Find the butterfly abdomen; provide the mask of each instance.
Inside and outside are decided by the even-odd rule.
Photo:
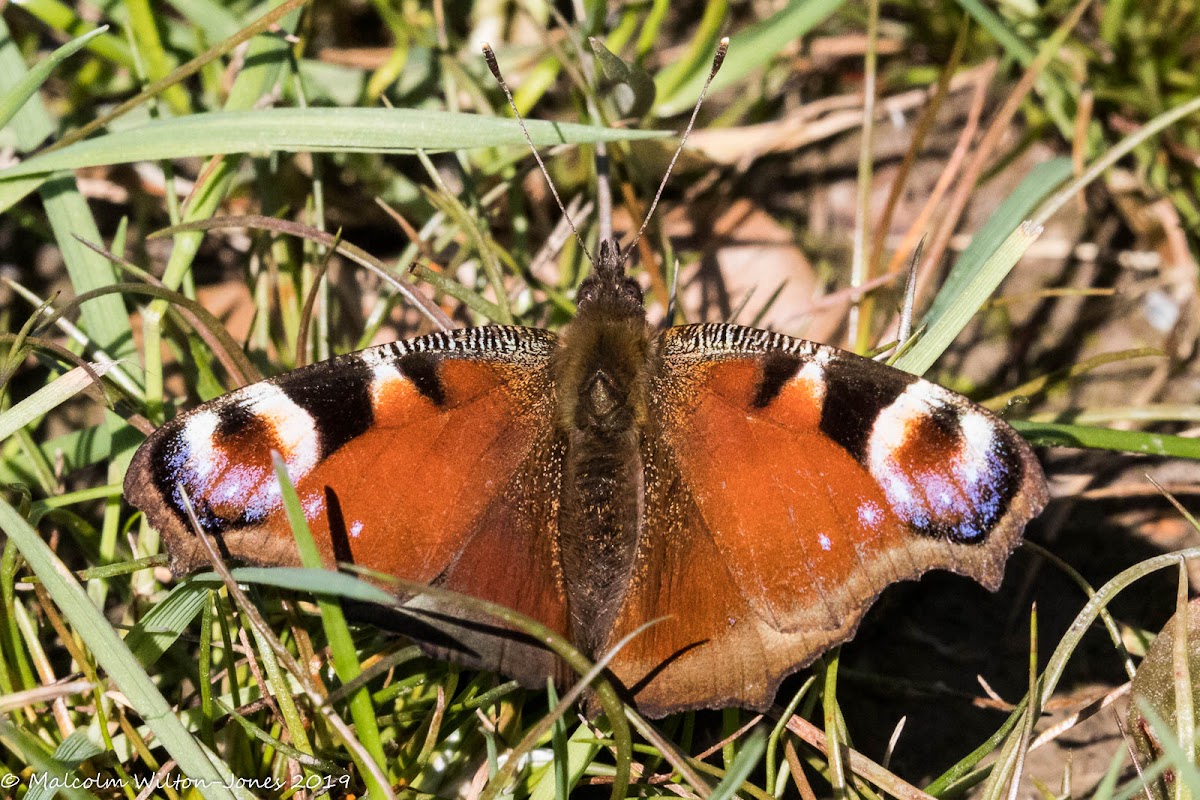
[[[590,656],[596,657],[605,642],[629,581],[640,523],[640,499],[643,485],[641,460],[637,434],[630,431],[611,437],[597,437],[577,430],[568,440],[568,455],[564,471],[559,536],[559,544],[563,557],[563,574],[572,631],[575,639]]]
[[[650,371],[653,348],[650,330],[642,317],[593,316],[586,303],[579,316],[563,334],[555,360],[558,428],[568,442],[561,494],[560,545],[563,556],[563,575],[573,635],[586,652],[594,656],[606,640],[628,582],[641,521],[641,499],[644,489],[640,442],[648,418]],[[611,299],[601,292],[600,302]]]

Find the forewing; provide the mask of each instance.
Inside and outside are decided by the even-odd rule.
[[[739,705],[765,709],[782,678],[849,636],[884,586],[935,569],[949,569],[995,589],[1026,522],[1045,504],[1044,477],[1030,448],[1011,428],[985,410],[935,384],[843,351],[762,331],[725,325],[676,327],[663,335],[651,417],[658,425],[645,439],[646,487],[644,526],[630,584],[609,643],[613,644],[646,620],[667,617],[620,651],[611,669],[635,693],[639,707],[655,716],[687,708]]]
[[[322,555],[330,566],[339,560],[410,581],[428,583],[505,605],[565,634],[567,626],[555,534],[562,448],[552,427],[554,390],[548,362],[556,341],[553,334],[533,329],[489,327],[434,334],[331,359],[234,392],[164,424],[136,453],[125,483],[126,495],[164,536],[176,574],[208,565],[210,559],[184,514],[181,492],[191,500],[202,529],[215,537],[228,557],[257,565],[296,565],[299,560],[271,464],[271,451],[282,454]],[[557,666],[545,651],[493,636],[495,621],[454,609],[446,614],[464,623],[451,625],[427,614],[439,653],[540,686]],[[418,596],[409,606],[440,614],[440,604]]]

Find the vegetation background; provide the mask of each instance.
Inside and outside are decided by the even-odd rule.
[[[0,315],[1,321],[0,508],[0,795],[47,797],[36,776],[63,778],[66,797],[307,796],[564,796],[569,793],[705,796],[1125,796],[1198,793],[1188,624],[1169,626],[1158,673],[1129,680],[1156,634],[1197,585],[1195,525],[1184,509],[1197,492],[1197,247],[1200,231],[1200,6],[1193,0],[1030,2],[1019,0],[608,2],[268,2],[0,2]],[[1001,410],[1044,451],[1054,499],[995,596],[948,575],[890,589],[851,644],[787,682],[771,715],[733,711],[679,715],[652,727],[634,717],[585,722],[550,696],[428,660],[399,637],[341,623],[334,607],[245,572],[251,603],[211,578],[172,582],[156,536],[119,496],[128,457],[152,425],[255,377],[431,327],[404,293],[416,292],[459,325],[511,320],[554,328],[571,317],[573,289],[587,270],[478,50],[490,41],[576,224],[590,237],[596,228],[595,140],[607,142],[618,233],[630,234],[645,214],[687,119],[722,34],[732,47],[637,256],[652,318],[663,319],[676,286],[675,321],[737,320],[870,353],[895,339],[908,265],[915,257],[917,341],[897,362]],[[345,594],[344,584],[309,574],[306,585]]]

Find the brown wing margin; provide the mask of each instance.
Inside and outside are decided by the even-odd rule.
[[[186,522],[176,487],[181,484],[197,510],[201,525],[236,560],[262,565],[298,564],[292,535],[281,508],[270,461],[272,449],[283,455],[319,547],[328,562],[345,561],[410,581],[425,582],[508,606],[563,634],[568,629],[554,534],[561,456],[552,429],[553,382],[548,363],[556,341],[551,333],[529,329],[493,327],[463,330],[382,346],[317,364],[234,392],[167,423],[139,449],[126,476],[125,494],[163,535],[177,574],[206,566],[208,557]],[[470,665],[498,671],[539,687],[558,668],[547,652],[511,642],[486,619],[443,626],[436,616],[414,615],[442,634],[432,649]],[[439,604],[416,598],[410,604],[436,614]]]
[[[612,662],[611,671],[634,693],[639,708],[654,717],[681,710],[734,704],[760,709],[769,706],[781,679],[851,635],[866,610],[886,585],[937,569],[957,571],[995,589],[1026,522],[1042,509],[1046,496],[1042,471],[1026,442],[995,416],[938,386],[848,353],[767,332],[725,325],[674,328],[663,335],[652,416],[661,426],[645,439],[647,483],[644,526],[631,582],[609,642],[610,646],[646,620],[669,616],[625,647]]]

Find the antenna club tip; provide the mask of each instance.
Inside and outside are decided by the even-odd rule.
[[[710,74],[710,80],[715,76],[721,67],[728,51],[729,37],[723,37],[718,44],[717,50],[714,57]]]
[[[482,49],[485,60],[489,70],[497,81],[505,88],[503,80],[500,71],[496,56],[489,43],[485,42],[482,45]]]

